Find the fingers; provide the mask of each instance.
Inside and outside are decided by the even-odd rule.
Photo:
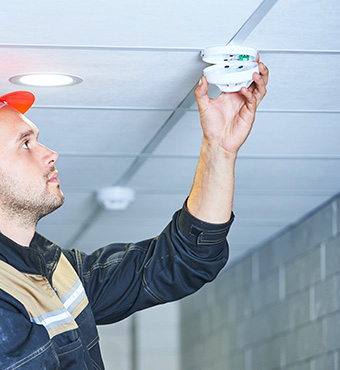
[[[254,91],[255,96],[258,101],[258,103],[260,102],[266,93],[266,86],[265,79],[258,73],[254,73],[253,75],[253,79],[256,85]]]
[[[257,79],[256,76],[260,75],[263,78],[264,86],[266,86],[268,82],[268,74],[269,72],[266,66],[262,63],[258,63],[259,71],[259,73],[256,73],[256,71],[253,75],[253,80],[254,82],[247,88],[253,92],[257,89],[258,89],[257,83],[263,84],[262,83],[261,79]],[[258,62],[259,58],[259,56],[258,54],[255,60],[256,61]],[[263,87],[262,90],[263,92]]]
[[[210,99],[207,92],[208,92],[208,83],[205,77],[206,76],[203,76],[194,91],[199,110],[204,111],[208,105],[210,101]]]
[[[268,82],[269,71],[268,69],[260,60],[259,54],[258,53],[254,61],[257,63],[258,63],[259,72],[260,74],[263,78],[265,82],[265,86]]]
[[[253,75],[253,80],[254,82],[249,89],[253,92],[257,101],[257,106],[261,101],[266,93],[266,86],[268,82],[269,71],[263,63],[259,63],[258,65],[259,69],[259,73],[255,72]]]
[[[241,91],[240,91],[243,96],[244,96],[246,101],[245,102],[246,105],[249,110],[255,112],[257,105],[257,100],[254,93],[248,88],[242,87]]]
[[[261,62],[260,62],[258,66],[259,66],[259,71],[265,82],[266,85],[268,83],[269,71],[267,67]]]

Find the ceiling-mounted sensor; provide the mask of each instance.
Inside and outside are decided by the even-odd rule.
[[[115,187],[108,187],[100,189],[96,194],[97,200],[100,205],[107,210],[125,210],[128,206],[135,198],[135,193],[133,189],[125,187],[113,186]]]
[[[249,47],[231,45],[229,46],[223,46],[209,47],[201,51],[202,60],[213,65],[208,67],[203,70],[204,75],[207,79],[208,83],[217,85],[222,92],[233,92],[240,91],[242,87],[249,87],[253,81],[252,76],[254,72],[259,72],[258,65],[255,61],[257,54],[257,50],[253,48]]]

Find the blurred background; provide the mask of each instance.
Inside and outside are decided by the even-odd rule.
[[[207,65],[201,60],[200,51],[209,46],[233,44],[255,47],[270,71],[268,92],[258,111],[252,133],[240,151],[236,169],[236,189],[234,203],[235,221],[229,236],[230,261],[218,280],[182,303],[172,303],[142,312],[118,324],[100,328],[103,355],[108,370],[260,369],[339,370],[338,353],[335,347],[326,345],[327,327],[336,327],[340,320],[335,314],[340,309],[336,268],[329,276],[326,261],[340,261],[335,246],[333,254],[327,254],[327,240],[336,239],[338,234],[337,197],[340,187],[340,73],[340,4],[338,0],[210,0],[154,0],[136,1],[81,0],[51,2],[10,0],[1,5],[0,80],[1,94],[17,90],[31,90],[37,100],[27,115],[40,129],[40,141],[60,154],[57,166],[66,201],[60,209],[40,222],[38,231],[64,248],[77,248],[88,253],[111,242],[134,242],[155,236],[167,225],[174,211],[181,207],[190,190],[198,159],[202,135],[193,90]],[[245,317],[257,322],[256,312],[297,297],[299,291],[306,301],[287,303],[289,307],[309,307],[308,321],[291,321],[281,329],[297,332],[297,326],[320,320],[320,326],[294,340],[306,348],[313,333],[324,341],[314,345],[330,355],[322,367],[316,358],[322,354],[310,352],[290,358],[284,343],[277,344],[279,356],[267,363],[268,354],[276,351],[266,348],[264,338],[254,338],[250,343]],[[78,76],[83,82],[66,86],[44,87],[15,85],[8,79],[25,73],[58,73]],[[97,203],[96,192],[107,186],[129,187],[135,194],[135,200],[123,210],[106,210]],[[316,289],[329,290],[314,286],[319,280],[332,285],[332,310],[320,311],[335,318],[334,326],[326,323],[312,309],[325,299],[316,300]],[[324,235],[312,240],[289,234],[317,214],[319,223],[313,221],[301,230],[302,235],[314,235],[315,230],[326,230]],[[216,328],[225,321],[242,323],[243,327],[227,325],[212,338],[211,317],[219,317]],[[234,310],[219,305],[219,297],[227,297],[225,286],[232,286]],[[303,262],[293,270],[284,257],[295,258],[296,244]],[[268,326],[268,343],[279,335],[264,317],[263,324]],[[235,289],[241,287],[238,297],[253,297],[239,309]],[[195,337],[213,355],[214,361],[194,342]],[[212,85],[208,91],[212,98],[220,93]],[[243,273],[250,274],[246,280],[239,280]],[[299,288],[289,290],[288,275],[292,285]],[[309,257],[310,250],[317,252],[317,257]],[[263,327],[255,327],[256,332],[264,332]],[[240,318],[229,312],[241,312]],[[316,278],[310,271],[319,271]],[[221,348],[212,343],[224,343]],[[213,314],[218,306],[219,316]],[[277,296],[277,301],[267,298]]]

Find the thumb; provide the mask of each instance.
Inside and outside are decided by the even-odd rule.
[[[210,99],[207,93],[208,91],[208,83],[205,76],[204,77],[203,75],[194,91],[199,110],[202,111],[207,107],[210,101]]]

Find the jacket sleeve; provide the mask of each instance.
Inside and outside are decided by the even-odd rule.
[[[235,215],[233,215],[228,223],[222,224],[210,224],[199,220],[190,214],[184,204],[182,209],[175,213],[171,221],[158,237],[132,244],[111,244],[88,255],[77,250],[63,250],[64,253],[78,273],[85,287],[94,315],[97,324],[106,324],[115,322],[123,319],[135,312],[148,307],[176,300],[193,293],[203,286],[207,282],[212,281],[227,262],[229,251],[226,237]]]

